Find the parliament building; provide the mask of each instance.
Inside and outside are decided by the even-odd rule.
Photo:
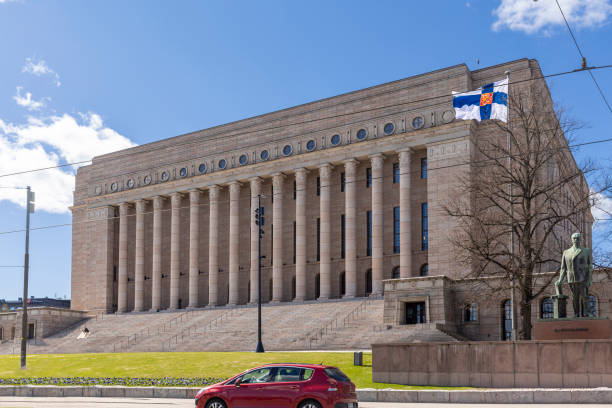
[[[451,91],[465,92],[505,77],[508,70],[514,82],[543,76],[536,60],[524,59],[473,71],[462,64],[337,96],[96,157],[78,170],[74,195],[72,249],[72,309],[124,313],[251,304],[257,301],[258,252],[259,238],[256,211],[261,200],[263,222],[261,244],[262,301],[274,303],[383,296],[385,288],[408,282],[426,301],[428,320],[453,321],[450,298],[460,296],[460,289],[436,302],[429,291],[438,282],[453,282],[465,276],[465,268],[456,264],[449,236],[456,223],[442,209],[454,190],[458,176],[469,174],[474,151],[472,140],[486,137],[486,127],[475,121],[455,120]],[[586,246],[590,246],[591,218],[586,217],[583,226]],[[385,309],[385,321],[395,319],[392,310]]]

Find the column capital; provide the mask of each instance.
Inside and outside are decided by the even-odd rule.
[[[403,149],[398,151],[400,164],[402,166],[407,166],[409,165],[411,153],[413,152],[412,149],[407,148],[409,149]]]
[[[135,200],[136,211],[139,212],[144,212],[147,204],[149,200],[143,199],[142,198],[140,199]]]
[[[407,147],[400,149],[396,150],[397,153],[411,153],[415,151],[413,149],[409,147]]]
[[[162,209],[163,203],[166,199],[165,197],[158,195],[153,197],[154,210],[158,210]]]
[[[286,177],[287,176],[283,173],[279,172],[277,173],[275,173],[272,175],[273,179],[273,185],[275,189],[280,187],[281,186],[282,186],[283,181]]]
[[[127,215],[128,211],[131,206],[131,203],[127,202],[122,202],[119,204],[119,208],[120,216],[124,216]]]
[[[343,161],[343,163],[347,172],[351,172],[351,173],[355,171],[357,166],[359,162],[356,159],[353,158]]]
[[[248,180],[253,186],[253,183],[260,183],[264,180],[260,177],[256,176],[256,177],[249,178]]]
[[[295,170],[296,183],[297,182],[301,183],[305,182],[307,175],[309,172],[309,170],[305,168],[302,167]]]
[[[190,202],[195,203],[199,202],[201,193],[202,192],[198,189],[191,189],[187,191],[189,192],[189,194]]]
[[[320,176],[321,176],[325,178],[330,177],[331,171],[333,170],[333,166],[329,163],[325,163],[323,164],[318,166]]]
[[[173,206],[177,206],[180,205],[180,202],[182,198],[182,193],[178,192],[174,192],[170,194],[172,207]]]
[[[235,180],[228,183],[228,184],[230,191],[230,193],[234,193],[240,190],[240,188],[242,185],[243,184],[238,181]]]
[[[372,166],[375,169],[381,169],[383,166],[384,161],[385,157],[383,154],[379,153],[376,154],[368,156],[370,158]]]
[[[318,167],[319,170],[326,169],[332,170],[335,167],[330,163],[322,163],[324,164],[320,164]]]
[[[220,186],[218,185],[212,185],[208,187],[210,200],[217,200],[219,196],[220,190]]]

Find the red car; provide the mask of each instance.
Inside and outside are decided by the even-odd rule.
[[[223,382],[206,387],[199,391],[195,398],[197,408],[251,408],[255,407],[276,408],[358,408],[355,386],[345,374],[336,367],[314,364],[269,364],[246,371]]]

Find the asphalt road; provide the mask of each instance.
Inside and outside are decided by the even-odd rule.
[[[136,408],[140,407],[171,408],[194,408],[194,404],[193,400],[178,399],[150,399],[146,398],[138,399],[98,398],[39,398],[17,397],[0,397],[0,408],[67,408],[71,407],[86,408]],[[359,404],[360,408],[441,408],[451,405],[455,408],[472,408],[476,405],[479,408],[509,408],[530,407],[539,406],[543,408],[576,408],[583,407],[596,408],[600,407],[612,408],[612,404],[608,405],[561,404],[527,405],[516,404],[512,405],[507,404],[416,404],[382,403],[363,402]]]

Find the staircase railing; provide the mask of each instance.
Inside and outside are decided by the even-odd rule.
[[[314,337],[311,333],[306,336],[306,342],[305,346],[312,350],[313,342],[316,345],[323,340],[326,335],[336,332],[340,328],[344,328],[357,319],[357,317],[361,317],[367,308],[375,299],[367,299],[363,301],[355,308],[345,315],[337,317],[326,324],[317,330],[315,332]]]
[[[199,325],[197,324],[193,324],[185,328],[178,333],[168,338],[167,343],[162,343],[162,351],[171,351],[175,349],[178,344],[184,341],[185,337],[190,337],[194,335],[200,335],[204,334],[208,330],[212,330],[213,327],[217,327],[219,323],[232,317],[239,308],[233,308],[208,322],[204,327],[204,331],[198,331]]]
[[[148,327],[127,336],[113,344],[113,352],[125,352],[130,347],[135,345],[144,338],[148,338],[155,334],[160,335],[168,331],[173,325],[175,326],[184,321],[192,317],[197,311],[187,311],[157,326],[152,327]]]

